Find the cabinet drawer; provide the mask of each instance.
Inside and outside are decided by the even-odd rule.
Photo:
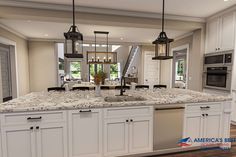
[[[130,107],[114,108],[109,108],[104,110],[104,117],[107,118],[115,118],[119,117],[136,116],[149,116],[153,115],[153,107],[151,106],[147,106],[143,107]]]
[[[203,104],[190,104],[186,106],[186,112],[189,113],[196,112],[200,112],[211,111],[209,112],[214,111],[222,111],[222,103],[208,103],[210,104],[205,103]]]
[[[1,115],[2,123],[2,125],[15,125],[30,124],[38,122],[39,123],[57,122],[62,122],[66,121],[66,113],[63,111],[54,111],[52,112],[47,112],[27,113],[17,113],[5,114]]]

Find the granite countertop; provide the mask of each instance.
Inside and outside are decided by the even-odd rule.
[[[124,94],[137,97],[142,97],[146,99],[146,101],[140,101],[118,102],[105,102],[104,98],[108,96],[114,96],[119,94],[119,90],[104,90],[101,97],[95,97],[95,92],[93,91],[54,92],[36,92],[25,95],[18,98],[5,103],[0,104],[0,112],[3,113],[13,112],[36,111],[58,110],[77,109],[100,108],[112,107],[137,106],[165,105],[172,104],[196,103],[203,102],[211,102],[230,101],[233,99],[228,96],[224,96],[208,94],[189,90],[179,89],[159,89],[154,91],[150,90],[132,91],[127,90]]]

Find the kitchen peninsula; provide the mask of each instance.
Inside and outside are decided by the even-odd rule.
[[[121,97],[116,96],[120,92],[117,90],[104,90],[101,97],[95,97],[94,91],[53,92],[41,92],[29,94],[0,105],[1,137],[2,153],[4,157],[33,157],[37,156],[44,157],[91,157],[136,155],[160,154],[163,150],[158,147],[158,137],[156,140],[155,133],[159,123],[156,123],[155,112],[164,108],[175,109],[183,108],[183,126],[180,139],[189,137],[194,138],[206,137],[207,138],[228,138],[230,126],[231,98],[223,96],[213,95],[188,90],[174,89],[160,89],[158,90],[126,91],[126,96]],[[195,143],[188,147],[195,148],[201,145]],[[174,149],[170,150],[166,149],[166,152],[176,151]],[[178,150],[186,150],[179,147]],[[170,131],[166,129],[166,134]]]

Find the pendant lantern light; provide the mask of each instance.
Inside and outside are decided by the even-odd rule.
[[[166,34],[166,32],[164,32],[164,24],[165,20],[164,18],[165,4],[165,0],[163,0],[162,21],[162,31],[159,35],[157,39],[154,41],[153,42],[154,46],[155,44],[155,57],[151,58],[154,60],[163,60],[172,59],[173,57],[172,55],[171,57],[169,53],[170,43],[174,41],[173,39],[169,39]]]
[[[68,32],[64,33],[65,41],[65,52],[64,56],[67,58],[83,58],[83,37],[82,33],[79,32],[78,28],[75,24],[75,4],[74,0],[73,1],[73,24],[70,28]]]

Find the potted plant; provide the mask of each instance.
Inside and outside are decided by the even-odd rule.
[[[96,96],[100,96],[101,95],[100,88],[101,83],[104,84],[105,82],[106,77],[107,79],[107,74],[105,72],[101,71],[97,72],[99,73],[94,74],[94,82],[96,86],[96,90],[95,88],[96,92]]]

